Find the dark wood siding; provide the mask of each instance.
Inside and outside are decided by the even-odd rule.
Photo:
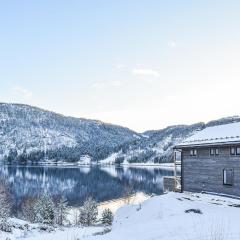
[[[215,156],[210,156],[210,147],[197,148],[198,152],[197,156],[190,156],[190,149],[186,148],[182,149],[182,159],[183,163],[182,172],[182,180],[183,190],[186,191],[199,192],[204,191],[220,193],[231,195],[235,195],[240,196],[240,156],[230,156],[230,147],[219,147],[215,146],[219,149],[219,155]],[[223,169],[234,169],[234,182],[233,186],[229,186],[223,185]]]

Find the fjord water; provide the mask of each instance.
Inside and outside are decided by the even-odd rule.
[[[173,169],[162,169],[158,167],[126,167],[108,166],[102,167],[96,166],[70,167],[48,166],[26,166],[0,165],[0,179],[8,188],[14,200],[14,204],[16,207],[21,205],[23,201],[29,198],[36,198],[45,193],[47,193],[57,198],[63,195],[66,197],[70,206],[80,206],[87,197],[93,197],[97,202],[101,202],[124,197],[127,191],[131,191],[131,193],[143,192],[148,195],[155,194],[161,194],[163,191],[163,176],[173,176]]]

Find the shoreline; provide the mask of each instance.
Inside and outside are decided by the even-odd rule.
[[[64,162],[60,163],[50,162],[41,162],[34,164],[29,163],[23,164],[16,164],[12,163],[12,164],[2,162],[1,165],[15,166],[18,167],[26,166],[33,167],[38,167],[40,166],[45,167],[43,166],[50,167],[91,167],[95,166],[104,167],[140,167],[138,168],[145,167],[149,167],[156,168],[154,167],[163,168],[172,168],[174,167],[174,163],[156,163],[158,164],[150,163],[128,163],[118,164],[112,163],[114,164],[108,163],[96,163],[86,164],[70,163]]]

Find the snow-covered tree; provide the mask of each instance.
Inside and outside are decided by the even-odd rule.
[[[39,199],[37,201],[34,208],[36,216],[36,221],[39,222],[47,224],[52,224],[54,223],[55,215],[55,208],[54,203],[51,197],[47,194],[45,194]]]
[[[18,157],[18,161],[21,163],[25,163],[26,162],[28,157],[27,154],[26,148],[25,147],[22,153],[22,155],[21,153]]]
[[[73,209],[72,215],[73,217],[73,223],[76,227],[79,223],[80,210],[78,209]]]
[[[63,224],[67,217],[68,212],[67,205],[68,207],[68,203],[67,200],[63,197],[61,197],[59,201],[56,204],[56,211],[55,213],[56,223],[60,225],[64,225]]]
[[[92,198],[88,198],[84,203],[83,207],[80,210],[79,222],[83,225],[89,226],[94,224],[95,223],[96,223],[98,213],[98,209],[96,201],[95,202]]]
[[[113,219],[113,214],[111,210],[109,209],[105,209],[102,214],[101,219],[102,224],[107,225],[112,225]]]
[[[24,220],[32,222],[35,222],[36,220],[36,214],[35,209],[36,201],[38,200],[31,198],[27,198],[29,199],[24,200],[21,205],[21,216]]]
[[[8,192],[4,184],[0,183],[0,230],[10,232],[11,230],[11,229],[8,223],[8,218],[10,217],[11,209],[11,200]]]

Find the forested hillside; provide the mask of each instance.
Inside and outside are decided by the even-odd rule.
[[[17,104],[8,104],[2,103],[0,106],[0,159],[4,158],[14,162],[17,158],[20,161],[30,160],[37,161],[46,157],[49,159],[63,159],[67,161],[79,161],[81,156],[88,155],[95,161],[106,157],[112,152],[117,150],[121,144],[129,142],[139,137],[137,133],[126,128],[93,120],[68,117],[48,111],[43,110],[35,107]]]
[[[161,130],[153,130],[142,133],[137,133],[127,128],[111,124],[104,123],[100,121],[78,118],[68,117],[38,108],[26,105],[0,103],[0,159],[12,162],[35,162],[47,160],[58,161],[77,162],[86,161],[86,155],[90,162],[94,162],[98,161],[115,163],[158,163],[171,161],[171,157],[172,147],[197,131],[203,129],[208,126],[213,126],[226,123],[240,121],[240,117],[233,117],[225,118],[207,123],[199,123],[191,125],[183,125],[171,126]]]

